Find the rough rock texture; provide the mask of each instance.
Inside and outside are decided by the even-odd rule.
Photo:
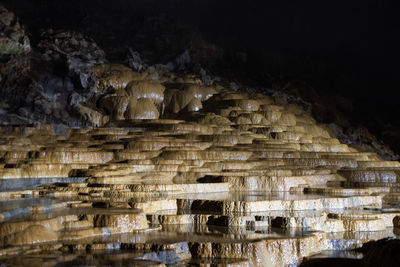
[[[205,74],[195,75],[173,71],[167,66],[150,66],[140,63],[138,56],[128,62],[133,69],[122,64],[106,63],[104,53],[92,39],[76,32],[47,30],[42,36],[37,51],[28,57],[20,56],[8,58],[2,71],[1,106],[2,124],[13,124],[0,127],[0,239],[0,263],[8,265],[48,264],[165,266],[173,264],[223,266],[284,266],[298,264],[306,257],[330,251],[347,251],[358,248],[369,241],[398,236],[400,223],[400,162],[381,160],[377,154],[351,147],[336,138],[341,136],[331,127],[317,123],[312,116],[316,101],[313,89],[298,82],[286,87],[293,94],[304,95],[304,100],[276,91],[265,95]],[[200,41],[191,44],[200,52],[198,62],[216,49]],[[385,247],[365,257],[365,262],[372,262],[396,246]],[[174,69],[186,65],[188,53],[184,52],[177,60]],[[18,79],[12,71],[27,68]],[[168,34],[156,40],[155,44],[170,39]],[[157,21],[152,21],[154,28],[165,27]],[[346,125],[339,117],[335,122]]]
[[[203,39],[200,34],[171,20],[166,15],[145,20],[140,26],[123,27],[112,35],[113,43],[104,39],[104,34],[94,31],[91,19],[82,21],[82,28],[98,37],[112,55],[128,52],[127,62],[132,68],[116,64],[104,64],[106,60],[105,53],[91,37],[75,31],[46,29],[37,36],[37,45],[33,48],[34,53],[30,56],[3,59],[0,70],[2,77],[0,94],[6,101],[0,102],[1,116],[3,124],[33,123],[51,123],[60,125],[59,129],[71,126],[105,125],[110,121],[125,119],[157,118],[166,111],[172,113],[197,111],[202,108],[202,102],[206,99],[194,89],[196,85],[207,87],[222,79],[210,76],[209,71],[220,65],[223,59],[221,49]],[[352,111],[352,103],[342,97],[319,93],[303,81],[282,79],[272,84],[273,90],[267,93],[281,97],[285,102],[298,104],[316,117],[319,122],[329,123],[331,129],[341,141],[363,151],[375,151],[382,159],[395,160],[399,157],[387,146],[373,136],[365,128],[352,126],[349,118]],[[97,101],[106,94],[124,95],[123,90],[129,82],[143,80],[162,84],[167,88],[164,92],[167,102],[175,102],[168,105],[169,111],[160,105],[153,106],[149,101],[139,100],[137,106],[133,100],[119,98],[119,102],[115,108],[105,106]],[[14,20],[15,28],[21,28],[12,14],[3,8],[4,24]],[[172,69],[186,74],[175,77],[166,77]],[[135,33],[129,40],[122,31],[131,31]],[[198,77],[189,77],[188,72],[198,73]],[[262,89],[246,88],[247,91],[266,91]],[[149,108],[149,113],[144,112],[142,108]],[[131,48],[142,51],[143,56]],[[239,87],[231,83],[232,89]],[[159,62],[163,64],[150,65]],[[4,33],[10,32],[5,28]]]
[[[163,264],[193,264],[206,261],[228,264],[237,262],[249,266],[279,266],[299,263],[306,257],[332,250],[349,250],[359,248],[368,241],[397,236],[400,218],[399,201],[399,162],[380,160],[375,153],[358,151],[334,139],[327,127],[318,124],[303,110],[264,95],[239,92],[220,86],[208,87],[174,83],[176,100],[164,98],[164,87],[158,82],[141,80],[128,83],[123,89],[116,86],[113,94],[105,94],[98,103],[111,118],[110,127],[87,129],[68,129],[66,137],[55,135],[50,125],[0,127],[0,181],[5,189],[0,195],[6,201],[0,210],[0,235],[4,240],[0,249],[4,262],[15,263],[26,247],[43,253],[56,247],[68,255],[80,251],[123,249],[136,260],[144,258],[146,265],[150,260]],[[149,114],[155,107],[162,108],[164,117],[126,117],[126,114]],[[186,103],[198,98],[202,106],[197,110],[186,110]],[[118,75],[112,77],[113,83],[122,87]],[[305,260],[305,264],[313,264],[313,258]],[[182,107],[176,112],[169,105]],[[147,105],[139,106],[139,101],[144,101]],[[170,89],[172,83],[165,83]]]
[[[88,61],[92,61],[92,60],[97,62],[105,60],[105,54],[103,50],[99,48],[95,42],[90,38],[81,34],[82,33],[67,31],[54,31],[52,28],[42,32],[40,42],[37,46],[39,50],[47,60],[61,60],[62,57],[77,58]]]
[[[14,14],[6,9],[2,6],[0,6],[0,54],[20,54],[29,53],[31,49],[30,42],[28,37],[25,33],[23,28],[18,21],[18,20]]]

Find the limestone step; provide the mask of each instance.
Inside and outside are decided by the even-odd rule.
[[[195,184],[186,183],[182,184],[130,184],[125,188],[129,188],[133,192],[163,192],[167,194],[174,194],[191,193],[195,194],[202,193],[210,193],[225,192],[229,192],[230,187],[230,183],[199,183]]]
[[[365,231],[343,232],[335,232],[327,233],[326,236],[328,241],[327,244],[329,250],[351,250],[362,247],[362,245],[370,241],[377,240],[385,238],[392,238],[396,237],[396,236],[393,230],[389,228],[379,231]]]
[[[260,191],[272,192],[276,191],[287,192],[295,190],[299,187],[303,191],[303,187],[312,186],[326,186],[330,183],[335,182],[342,182],[343,178],[337,175],[333,174],[326,175],[318,175],[296,176],[261,176],[225,176],[221,181],[228,182],[231,184],[233,190],[240,191],[249,191],[253,190]]]
[[[30,127],[0,127],[0,256],[0,266],[13,255],[22,259],[29,254],[52,255],[38,265],[65,263],[72,265],[81,261],[93,265],[134,265],[140,260],[149,265],[283,266],[298,264],[303,257],[327,250],[356,248],[369,240],[386,236],[393,236],[400,226],[400,211],[393,208],[400,203],[400,185],[397,178],[400,172],[400,163],[380,160],[375,153],[358,152],[337,140],[324,125],[320,125],[299,107],[283,103],[280,98],[232,91],[219,85],[205,86],[198,84],[196,78],[166,73],[158,77],[166,83],[142,81],[147,72],[136,73],[119,65],[96,66],[96,70],[110,78],[99,77],[99,87],[112,86],[116,92],[102,97],[98,104],[111,120],[105,128],[69,129],[66,137],[56,136],[50,125]],[[139,120],[137,106],[147,104],[166,119]],[[126,117],[117,101],[129,101]],[[151,92],[156,93],[157,97],[144,100]],[[130,76],[141,81],[127,81]],[[59,254],[54,261],[55,250]]]
[[[144,159],[152,159],[158,157],[161,153],[163,151],[141,151],[135,152],[127,151],[121,150],[123,151],[118,151],[114,152],[114,160],[117,161],[131,160]]]
[[[71,186],[67,184],[66,186],[60,185],[50,186],[44,187],[46,188],[40,192],[43,194],[50,195],[59,194],[65,191],[65,195],[91,194],[95,193],[107,197],[130,196],[134,196],[140,193],[150,193],[154,194],[158,193],[162,193],[166,195],[173,195],[185,193],[202,193],[225,192],[229,192],[231,184],[227,183],[167,183],[159,181],[134,182],[130,180],[127,182],[116,180],[109,178],[108,181],[112,181],[114,183],[98,183],[104,180],[100,178],[93,181],[89,179],[89,182],[95,181],[97,186],[89,183],[89,186]]]
[[[184,151],[165,151],[159,156],[164,159],[188,160],[204,159],[205,160],[247,160],[251,156],[252,152],[238,151],[228,151],[230,150],[222,151],[205,151],[188,150]]]
[[[77,163],[98,164],[102,164],[112,160],[113,158],[113,152],[107,152],[103,151],[99,152],[88,152],[84,151],[76,152],[53,152],[51,151],[47,152],[44,151],[40,152],[36,152],[33,156],[36,162],[56,163],[60,163],[67,164]]]
[[[342,168],[346,167],[353,168],[357,166],[357,161],[349,159],[336,159],[314,158],[286,158],[284,160],[287,165],[304,165],[313,167],[324,166],[334,166],[338,168]]]
[[[339,213],[330,212],[327,217],[344,220],[357,220],[361,222],[363,220],[367,220],[365,225],[362,227],[366,227],[370,223],[374,223],[373,220],[382,220],[385,227],[393,227],[395,219],[400,218],[400,211],[396,212],[383,212],[383,213],[378,210],[374,211],[375,210],[359,210],[353,211],[349,210],[341,211]],[[366,228],[362,230],[359,231],[371,231]],[[378,231],[380,230],[375,230]]]
[[[390,187],[376,187],[358,188],[354,188],[332,187],[319,188],[313,187],[307,187],[303,189],[305,193],[318,194],[325,194],[342,196],[353,195],[369,195],[383,193],[389,193],[390,191]]]
[[[11,201],[2,201],[1,205],[0,214],[0,223],[13,221],[17,219],[24,218],[31,216],[53,212],[62,209],[66,208],[73,203],[76,203],[76,201],[63,201],[47,199],[40,199],[22,199]]]
[[[88,183],[93,184],[122,184],[139,183],[147,180],[151,181],[168,182],[172,182],[173,178],[177,176],[177,173],[173,171],[165,171],[161,172],[157,171],[152,172],[130,173],[131,174],[123,175],[104,176],[96,177],[90,177],[87,179]]]
[[[358,168],[364,169],[371,168],[392,168],[394,169],[399,168],[400,171],[400,162],[396,161],[359,161],[357,162]]]
[[[181,225],[187,224],[196,226],[205,225],[210,225],[230,227],[266,227],[271,226],[285,229],[292,228],[298,228],[307,229],[313,231],[338,232],[351,231],[349,232],[360,231],[382,231],[389,227],[393,227],[392,219],[399,214],[392,214],[383,219],[380,215],[366,217],[358,216],[349,216],[338,214],[334,220],[331,213],[327,219],[327,213],[323,212],[308,211],[304,212],[293,211],[290,213],[286,212],[264,212],[260,214],[247,216],[230,214],[230,215],[191,214],[176,214],[154,215],[148,216],[151,220],[153,224],[171,225]],[[283,213],[282,215],[278,213]]]
[[[337,208],[353,208],[367,206],[372,206],[381,207],[382,203],[382,196],[362,196],[340,197],[320,197],[298,198],[294,195],[287,195],[287,198],[283,199],[266,195],[236,194],[238,193],[226,195],[224,199],[223,196],[217,198],[214,196],[195,196],[200,198],[199,200],[194,197],[190,199],[178,199],[178,210],[188,210],[200,212],[210,211],[219,212],[223,214],[234,213],[249,213],[262,211],[281,210],[293,211],[296,210],[317,210]]]
[[[361,182],[364,183],[379,184],[377,183],[386,184],[384,183],[391,184],[396,184],[399,182],[398,177],[397,169],[393,170],[388,168],[369,168],[367,169],[343,169],[338,171],[339,174],[346,178],[349,184]]]
[[[195,149],[203,150],[211,146],[211,143],[207,142],[191,142],[185,140],[175,139],[165,139],[164,140],[156,139],[152,140],[140,139],[133,141],[127,144],[126,149],[128,151],[155,151],[160,150],[164,148],[172,147],[186,149],[190,150]]]
[[[17,165],[7,164],[0,170],[0,179],[7,179],[30,178],[47,178],[64,177],[68,177],[71,171],[75,169],[87,169],[91,165],[84,163],[79,163],[79,161],[76,163],[69,164],[51,163],[21,164]]]
[[[148,215],[152,223],[152,224],[171,225],[182,225],[186,224],[191,225],[210,225],[226,227],[244,227],[248,226],[259,227],[269,227],[269,222],[267,217],[263,217],[256,215],[243,216],[237,215],[232,215],[228,216],[224,215],[200,214],[163,214],[159,215],[155,214],[153,215]]]

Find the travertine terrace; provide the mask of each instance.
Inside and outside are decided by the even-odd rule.
[[[13,265],[54,266],[61,263],[69,266],[86,265],[167,266],[284,266],[299,264],[303,259],[325,251],[355,249],[368,241],[396,235],[396,227],[400,227],[400,211],[395,208],[399,201],[399,162],[382,161],[373,153],[362,153],[341,143],[299,107],[284,103],[282,99],[230,90],[221,85],[203,86],[196,77],[167,74],[136,73],[121,65],[101,65],[94,68],[98,76],[97,93],[112,87],[93,106],[78,104],[74,107],[94,128],[68,129],[67,136],[57,136],[50,125],[0,127],[0,237],[0,262]]]

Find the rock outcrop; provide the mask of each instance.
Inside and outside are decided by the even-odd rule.
[[[28,37],[25,33],[23,28],[14,14],[2,6],[0,6],[0,54],[22,54],[29,53],[31,50],[30,42]]]
[[[137,77],[135,73],[126,71],[101,82],[114,90],[98,99],[98,108],[108,117],[113,128],[68,129],[66,137],[55,135],[51,126],[16,126],[0,127],[0,181],[4,190],[0,195],[5,201],[0,212],[0,235],[3,241],[0,251],[4,262],[12,264],[21,263],[20,255],[24,255],[27,248],[52,254],[55,249],[72,256],[78,251],[129,249],[129,255],[145,264],[156,262],[160,264],[208,262],[214,264],[245,266],[284,266],[301,262],[304,258],[330,250],[349,250],[359,248],[367,241],[397,236],[400,218],[398,191],[400,162],[382,161],[374,153],[362,152],[341,143],[331,135],[329,129],[319,124],[300,108],[265,95],[233,91],[220,85],[211,87],[177,80],[162,83],[144,78],[129,81],[124,77]],[[81,106],[93,124],[100,123],[102,112],[91,113]],[[198,109],[190,109],[190,103],[198,100]],[[116,264],[122,259],[114,258],[112,262]],[[304,264],[315,262],[311,257]],[[22,205],[14,205],[14,201],[21,201]],[[66,258],[56,262],[69,262]]]
[[[250,91],[221,79],[213,79],[204,72],[200,76],[172,72],[168,66],[148,66],[137,58],[128,62],[135,70],[122,64],[107,62],[104,53],[92,39],[78,32],[46,30],[36,50],[28,56],[11,56],[3,68],[0,107],[0,236],[0,265],[113,265],[158,266],[176,265],[203,266],[290,266],[323,261],[312,256],[322,257],[329,251],[351,251],[368,246],[369,242],[399,235],[400,219],[400,162],[382,160],[376,153],[352,147],[338,140],[333,127],[320,124],[311,116],[309,103],[302,100],[293,103],[280,93],[266,95]],[[378,241],[376,246],[368,251],[364,259],[351,262],[373,264],[398,247],[397,240],[386,247],[385,241]],[[207,60],[207,54],[219,52],[214,46],[197,40],[190,47],[199,51],[196,62]],[[313,89],[296,84],[287,88],[315,103]],[[13,74],[15,69],[25,69],[19,78]],[[180,59],[183,66],[187,61],[185,52]],[[164,26],[154,20],[154,27]]]

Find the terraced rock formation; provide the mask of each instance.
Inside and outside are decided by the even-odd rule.
[[[0,128],[0,262],[9,265],[53,266],[60,265],[199,266],[283,266],[299,264],[303,259],[322,252],[350,250],[361,247],[365,242],[398,235],[400,224],[400,211],[397,207],[400,199],[400,162],[381,161],[376,154],[360,152],[341,143],[298,106],[283,103],[279,98],[230,90],[221,85],[205,86],[195,77],[172,74],[137,73],[121,65],[98,65],[94,69],[98,79],[93,90],[102,94],[96,101],[77,103],[74,109],[95,128],[68,129],[67,136],[57,136],[50,125],[22,126],[5,126]]]

